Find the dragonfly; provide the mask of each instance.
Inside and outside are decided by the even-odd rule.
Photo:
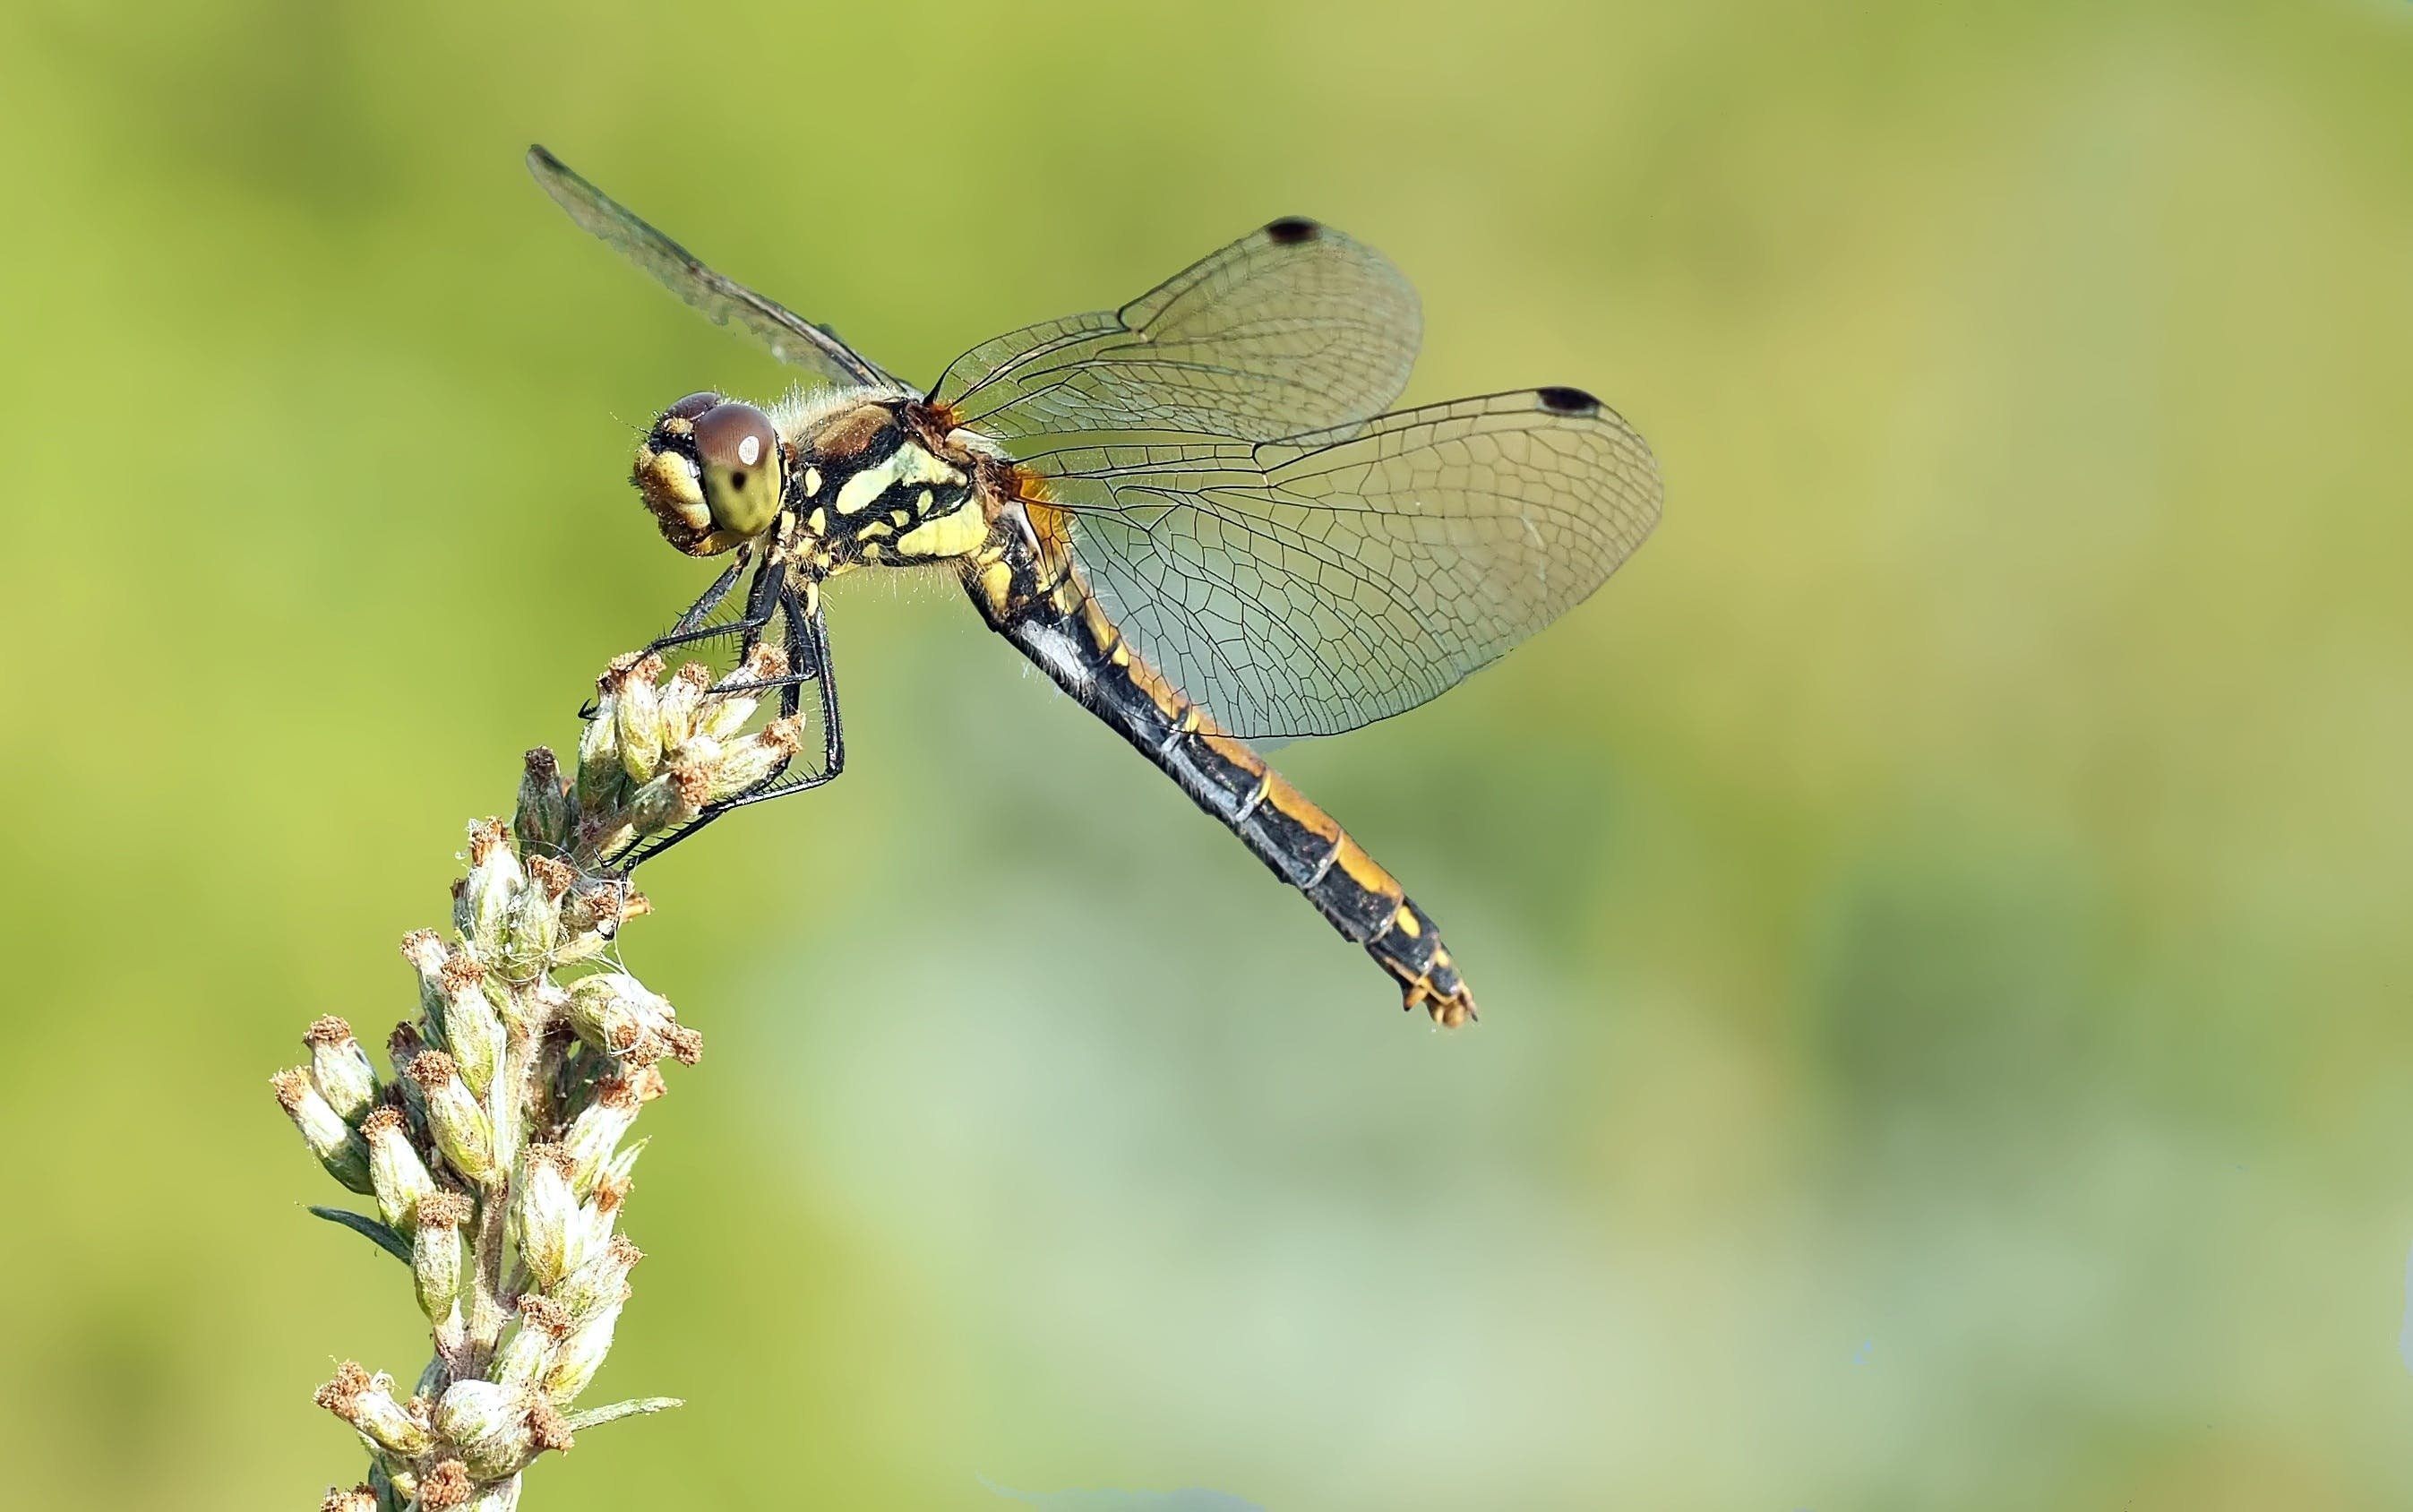
[[[1257,747],[1348,731],[1426,704],[1591,596],[1640,545],[1659,520],[1663,489],[1652,452],[1625,420],[1582,388],[1547,385],[1393,410],[1421,344],[1421,304],[1404,275],[1375,249],[1311,218],[1277,218],[1118,307],[1030,324],[970,348],[924,390],[899,380],[820,325],[719,274],[536,145],[529,170],[571,218],[714,321],[741,332],[814,381],[768,406],[700,391],[660,411],[637,451],[632,482],[665,539],[685,555],[733,559],[649,652],[710,643],[781,648],[780,708],[794,716],[811,689],[822,748],[724,800],[627,865],[680,840],[728,810],[820,786],[841,773],[845,755],[822,588],[841,573],[888,566],[952,569],[984,621],[1072,698],[1132,745],[1387,972],[1409,1009],[1451,1028],[1475,1016],[1475,1003],[1434,920],[1340,824],[1268,765]]]

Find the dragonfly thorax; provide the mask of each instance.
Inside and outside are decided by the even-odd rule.
[[[781,421],[792,449],[787,507],[793,523],[789,553],[800,564],[823,575],[851,566],[927,561],[964,556],[986,539],[989,526],[976,489],[976,460],[957,442],[933,426],[915,400],[890,394],[851,395],[841,393],[798,406]]]

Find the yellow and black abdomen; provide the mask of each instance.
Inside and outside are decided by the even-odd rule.
[[[1234,831],[1275,875],[1305,894],[1340,934],[1363,947],[1402,985],[1405,1008],[1425,1006],[1441,1024],[1454,1026],[1474,1016],[1474,1006],[1434,923],[1332,818],[1277,773],[1248,745],[1221,732],[1204,711],[1173,689],[1132,649],[1075,577],[1069,577],[992,623],[1048,675],[1176,780],[1201,808]]]

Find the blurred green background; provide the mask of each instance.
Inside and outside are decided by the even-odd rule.
[[[423,1338],[392,1263],[301,1211],[330,1195],[266,1090],[312,1015],[344,1013],[375,1039],[412,1003],[394,940],[440,917],[464,820],[508,806],[522,747],[571,741],[586,679],[699,588],[622,481],[638,427],[690,388],[770,394],[788,379],[572,230],[520,167],[536,139],[703,252],[921,379],[993,331],[1121,299],[1274,214],[1315,214],[1388,250],[1427,297],[1416,400],[1544,380],[1594,388],[1651,437],[1670,486],[1664,529],[1599,600],[1437,706],[1281,759],[1446,922],[1488,1016],[1451,1037],[1400,1017],[1376,971],[1164,782],[988,637],[953,587],[852,579],[834,594],[852,760],[841,785],[733,821],[659,866],[629,957],[711,1041],[661,1109],[627,1226],[650,1253],[600,1394],[682,1393],[685,1412],[600,1430],[532,1478],[530,1507],[1007,1505],[993,1490],[1211,1487],[1267,1507],[2360,1507],[2413,1504],[2413,1382],[2399,1348],[2413,1228],[2412,794],[2413,7],[2402,4],[812,7],[161,5],[127,14],[17,0],[0,20],[7,547],[0,557],[10,978],[0,1077],[0,1459],[15,1506],[304,1506],[360,1458],[307,1395],[339,1356],[414,1371]]]

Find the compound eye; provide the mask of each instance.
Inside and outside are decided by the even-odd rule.
[[[664,411],[663,418],[692,421],[723,402],[721,394],[703,391],[686,395]]]
[[[747,538],[766,529],[777,515],[781,497],[783,459],[777,434],[765,413],[749,405],[733,401],[718,403],[693,418],[693,435],[707,503],[717,527]]]

